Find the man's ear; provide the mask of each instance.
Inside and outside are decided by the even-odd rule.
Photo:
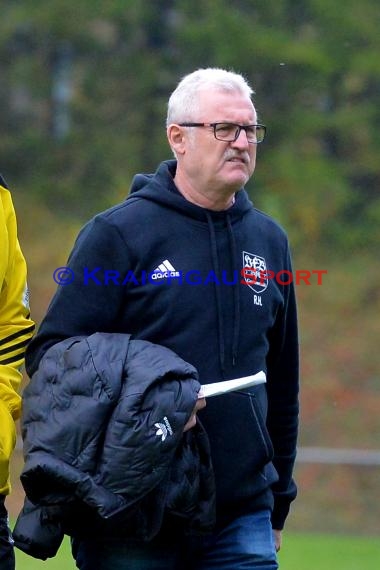
[[[167,137],[170,145],[172,149],[175,154],[180,155],[185,153],[185,138],[184,131],[179,125],[175,124],[170,124],[167,129]]]

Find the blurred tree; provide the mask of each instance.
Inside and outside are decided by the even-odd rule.
[[[130,2],[126,8],[125,2],[69,2],[35,0],[32,6],[5,2],[5,18],[0,23],[7,31],[0,40],[0,55],[3,62],[0,98],[3,110],[0,121],[3,133],[1,144],[2,158],[15,182],[52,206],[59,204],[62,211],[72,215],[74,203],[76,215],[84,217],[128,193],[129,180],[136,169],[153,169],[166,151],[164,126],[165,98],[169,88],[166,69],[169,56],[165,14],[172,2],[150,3]]]
[[[282,220],[290,230],[296,245],[302,247],[306,237],[308,248],[334,243],[339,250],[351,251],[353,246],[375,247],[379,240],[380,205],[378,191],[380,180],[380,162],[376,159],[379,149],[379,116],[380,60],[377,56],[380,48],[380,39],[377,30],[380,20],[380,6],[371,0],[366,0],[360,4],[351,0],[342,7],[327,0],[267,0],[264,4],[246,0],[183,0],[176,5],[181,14],[181,25],[177,32],[182,44],[182,65],[186,68],[202,65],[220,65],[234,68],[244,73],[254,86],[261,118],[268,126],[267,143],[259,149],[260,163],[251,186],[256,203]]]

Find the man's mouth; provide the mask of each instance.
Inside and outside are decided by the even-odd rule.
[[[238,156],[228,157],[227,160],[229,162],[235,162],[243,164],[245,164],[247,163],[247,159],[246,161],[245,157]]]

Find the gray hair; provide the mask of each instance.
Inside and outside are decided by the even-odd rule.
[[[168,126],[173,123],[178,123],[186,120],[188,121],[195,120],[199,103],[198,96],[200,91],[207,89],[213,89],[224,92],[238,92],[250,98],[254,92],[246,80],[243,76],[234,72],[218,68],[206,68],[199,69],[185,76],[179,83],[169,98],[166,125]]]

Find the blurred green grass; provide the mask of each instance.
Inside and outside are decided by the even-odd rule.
[[[380,542],[377,537],[365,538],[361,537],[329,535],[308,534],[288,533],[284,532],[282,549],[279,556],[280,570],[372,570],[377,567],[380,559]]]
[[[279,558],[281,570],[372,570],[377,567],[380,557],[380,541],[376,538],[367,538],[347,536],[302,534],[284,532],[283,545]],[[76,566],[71,556],[69,541],[66,537],[56,557],[47,561],[35,560],[16,549],[16,570],[74,570]]]
[[[76,566],[71,554],[69,538],[66,536],[57,555],[53,558],[44,561],[33,558],[25,554],[18,549],[15,549],[16,559],[16,570],[75,570]]]

